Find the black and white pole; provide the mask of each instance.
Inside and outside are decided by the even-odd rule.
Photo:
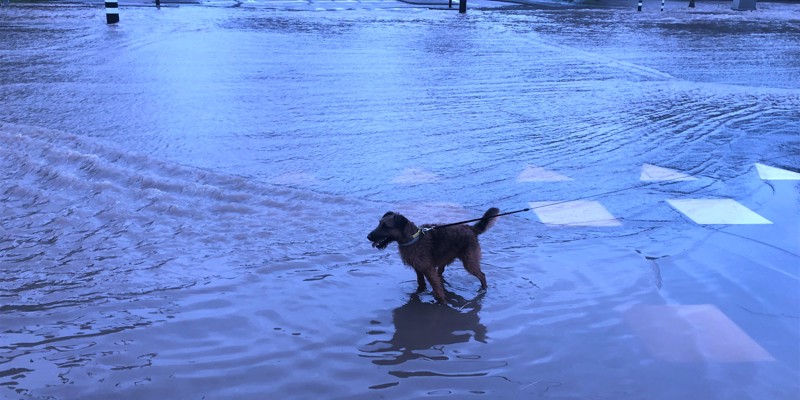
[[[119,22],[118,0],[105,0],[105,7],[107,20],[107,24],[113,24]]]
[[[665,1],[666,0],[662,0],[661,3],[661,10],[659,11],[663,12],[664,11]]]
[[[637,11],[640,12],[642,11],[642,1],[644,0],[638,0],[638,4]]]
[[[690,0],[689,5],[688,7],[691,8],[695,8],[695,0]]]

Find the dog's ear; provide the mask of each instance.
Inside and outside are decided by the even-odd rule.
[[[405,229],[409,222],[407,218],[400,214],[394,214],[393,222],[393,226],[401,231]]]
[[[388,217],[386,216],[394,215],[395,213],[391,211],[390,211],[388,212],[387,212],[383,215],[381,219]]]

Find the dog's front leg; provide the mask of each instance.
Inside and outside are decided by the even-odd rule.
[[[419,271],[415,271],[417,276],[417,281],[418,285],[417,292],[424,292],[426,289],[425,277],[423,273]]]
[[[438,272],[438,276],[443,286],[447,284],[445,279],[443,275],[445,270],[446,264],[445,265],[441,265],[437,270]]]
[[[434,268],[430,268],[424,273],[430,283],[432,287],[434,296],[440,304],[446,304],[446,300],[442,284],[437,272]]]

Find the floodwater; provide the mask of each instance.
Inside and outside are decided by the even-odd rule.
[[[363,2],[294,8],[270,2],[240,6],[123,7],[119,24],[107,27],[100,7],[13,5],[0,10],[0,395],[10,399],[339,399],[407,398],[708,399],[798,399],[800,390],[800,181],[764,179],[760,167],[776,167],[790,176],[800,168],[800,5],[760,3],[758,12],[742,13],[701,1],[693,12],[674,2],[666,12],[601,9],[472,8],[466,13]],[[509,211],[534,206],[534,210],[501,218],[481,239],[488,291],[457,265],[447,269],[448,306],[435,305],[430,292],[415,294],[415,274],[401,263],[395,245],[379,252],[365,238],[384,211],[395,210],[418,222],[452,222],[478,217],[491,205]],[[718,223],[691,214],[701,200],[723,200],[709,218],[735,218]],[[736,220],[731,202],[757,215],[744,224]]]

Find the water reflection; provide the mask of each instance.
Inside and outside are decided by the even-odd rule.
[[[762,182],[751,166],[756,162],[794,169],[800,162],[800,62],[797,11],[747,13],[756,26],[729,12],[647,14],[645,18],[610,9],[477,11],[464,18],[428,10],[315,12],[219,7],[128,8],[123,24],[110,29],[85,7],[16,7],[0,25],[0,99],[4,99],[0,127],[0,370],[0,397],[54,398],[154,398],[240,398],[413,398],[427,395],[465,397],[482,390],[496,397],[621,398],[800,398],[800,334],[797,265],[797,184]],[[414,205],[420,221],[465,221],[483,204],[515,209],[536,201],[600,201],[621,227],[547,227],[535,213],[491,233],[492,297],[467,300],[449,293],[450,307],[429,304],[430,294],[394,297],[407,272],[380,270],[383,259],[367,246],[351,246],[345,238],[373,214],[360,211]],[[665,203],[666,199],[731,198],[760,212],[774,224],[717,227],[696,224]],[[699,180],[642,184],[639,175],[644,164],[679,170]],[[563,173],[573,180],[516,180],[528,166]],[[617,312],[639,304],[670,304],[679,317],[665,318],[663,309],[622,316]],[[659,259],[659,290],[653,289],[645,256]],[[764,349],[745,360],[737,354],[753,342]],[[10,120],[67,132],[9,126]],[[720,27],[733,35],[694,35]],[[212,316],[216,326],[191,334]],[[530,275],[542,288],[530,294]],[[368,326],[364,314],[381,315]],[[472,299],[467,288],[451,289]]]
[[[364,352],[375,354],[377,358],[371,362],[377,365],[397,365],[417,359],[434,360],[449,360],[443,351],[443,346],[468,342],[471,338],[479,342],[486,343],[487,329],[480,321],[481,300],[486,292],[482,292],[472,300],[468,300],[454,293],[444,290],[449,306],[445,306],[421,300],[418,293],[413,293],[407,303],[393,310],[392,319],[395,331],[389,341],[372,341]]]

